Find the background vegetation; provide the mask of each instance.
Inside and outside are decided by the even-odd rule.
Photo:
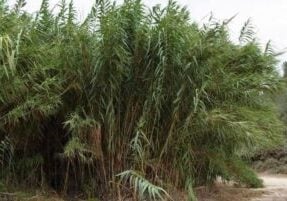
[[[97,0],[88,17],[82,22],[76,21],[76,13],[72,2],[68,4],[64,0],[58,5],[59,13],[49,11],[48,0],[43,0],[41,8],[35,16],[22,11],[26,1],[18,0],[14,8],[8,8],[4,0],[0,0],[0,92],[1,182],[8,186],[50,187],[68,194],[83,192],[85,196],[108,199],[108,193],[117,192],[119,197],[130,193],[149,200],[167,198],[169,186],[185,189],[189,192],[190,200],[195,199],[191,187],[195,185],[212,184],[218,175],[227,180],[231,179],[253,187],[263,185],[251,169],[247,167],[241,158],[256,150],[273,146],[283,141],[283,126],[279,120],[272,96],[283,86],[276,70],[276,58],[269,43],[264,52],[254,37],[250,20],[243,26],[238,43],[231,42],[227,27],[230,20],[218,22],[211,17],[208,23],[200,26],[191,19],[187,10],[172,1],[164,8],[157,6],[149,10],[138,0],[127,0],[120,6],[108,0]]]
[[[261,150],[257,152],[251,157],[252,165],[255,170],[259,172],[262,172],[274,174],[286,174],[287,172],[287,150],[286,143],[281,144],[283,145],[273,148],[274,149]],[[283,132],[286,137],[287,113],[286,103],[287,99],[287,95],[286,86],[284,89],[280,91],[276,98],[277,103],[281,121],[283,122],[285,126],[284,130]],[[283,72],[284,72],[282,81],[286,84],[287,79],[287,62],[284,62],[282,68],[283,66]]]

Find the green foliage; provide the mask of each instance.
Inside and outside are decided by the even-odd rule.
[[[8,136],[5,136],[5,140],[4,138],[0,143],[0,163],[2,167],[9,166],[11,165],[13,158],[14,152],[14,148]]]
[[[232,172],[234,175],[231,179],[240,183],[243,184],[247,185],[247,187],[256,188],[262,188],[263,186],[263,181],[257,177],[257,176],[251,168],[249,167],[243,162],[241,160],[235,159],[236,160],[229,161],[229,164],[228,171],[232,171]]]
[[[247,42],[247,43],[252,41],[253,39],[254,41],[254,34],[255,34],[253,25],[252,24],[250,17],[244,24],[240,32],[239,41],[242,43]]]
[[[124,172],[123,172],[118,175],[123,183],[124,183],[128,182],[134,189],[136,194],[138,194],[140,199],[143,200],[147,199],[150,200],[166,200],[163,198],[168,198],[170,197],[166,191],[160,187],[156,186],[155,185],[151,183],[142,176],[136,172],[131,170],[129,170]]]
[[[131,186],[141,195],[149,194],[153,199],[165,195],[166,191],[152,183],[163,185],[169,183],[188,190],[191,200],[194,200],[192,185],[212,183],[219,176],[230,178],[254,187],[260,186],[260,182],[239,158],[253,151],[274,146],[283,141],[283,127],[271,97],[283,86],[276,69],[276,54],[268,43],[263,52],[256,40],[249,20],[242,29],[239,43],[234,43],[230,41],[227,25],[231,19],[222,23],[212,20],[201,27],[190,19],[189,12],[172,1],[164,8],[157,6],[149,10],[138,0],[129,0],[120,5],[108,0],[100,0],[96,2],[87,18],[83,23],[77,21],[73,1],[68,4],[63,0],[59,5],[59,13],[54,14],[49,8],[49,0],[43,0],[41,8],[35,18],[21,9],[26,3],[19,0],[14,9],[8,9],[4,1],[0,1],[0,135],[1,139],[9,138],[14,151],[10,168],[4,168],[2,176],[20,176],[17,182],[41,185],[45,182],[60,191],[83,191],[84,185],[95,191],[88,196],[98,197],[112,187],[116,180],[115,176],[122,172],[122,178],[131,182]],[[133,169],[143,173],[138,175],[135,171],[124,171]],[[30,171],[29,178],[23,176]]]
[[[188,197],[187,201],[197,201],[197,198],[195,193],[193,189],[193,184],[192,179],[190,179],[186,181],[186,189]]]

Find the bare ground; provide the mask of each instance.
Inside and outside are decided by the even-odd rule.
[[[259,197],[251,199],[251,201],[287,201],[287,175],[264,175],[264,174],[259,176],[263,179],[265,187],[264,189],[259,189],[265,192]]]
[[[229,185],[221,184],[216,184],[218,185],[214,186],[210,189],[209,189],[205,187],[200,188],[196,188],[196,194],[198,198],[198,201],[253,201],[252,199],[254,198],[261,197],[264,192],[262,191],[245,188],[234,187]]]
[[[205,187],[197,188],[196,190],[198,197],[198,201],[287,201],[287,175],[275,175],[261,174],[260,177],[264,182],[264,188],[258,189],[239,188],[224,184],[218,184],[210,190]]]
[[[245,188],[235,187],[231,184],[225,184],[221,182],[210,188],[206,187],[199,187],[195,189],[196,194],[198,198],[198,201],[287,201],[287,175],[279,175],[265,174],[261,174],[260,177],[264,182],[265,187],[260,189],[251,189]],[[50,194],[45,196],[40,194],[28,198],[25,196],[21,198],[17,196],[18,199],[2,199],[8,197],[13,198],[15,194],[4,193],[0,194],[0,201],[4,200],[31,201],[65,201],[55,194]],[[186,193],[175,190],[172,194],[174,201],[182,201],[187,200]],[[131,199],[129,199],[122,199],[127,201]]]

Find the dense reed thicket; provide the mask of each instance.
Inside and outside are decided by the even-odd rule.
[[[202,27],[190,19],[188,11],[172,1],[164,8],[157,6],[149,10],[138,0],[127,0],[119,6],[108,0],[97,0],[88,17],[82,23],[76,20],[76,13],[72,2],[68,4],[64,0],[58,5],[59,13],[49,11],[48,0],[44,0],[36,17],[23,11],[25,0],[18,0],[14,8],[8,8],[4,0],[0,0],[0,118],[1,156],[1,180],[4,184],[32,186],[49,186],[61,191],[70,193],[82,191],[89,196],[99,196],[116,189],[127,193],[131,187],[142,197],[148,196],[148,199],[156,199],[167,194],[166,187],[170,185],[191,190],[192,185],[210,184],[219,176],[257,187],[261,184],[255,175],[242,161],[240,157],[258,149],[271,146],[282,141],[282,125],[278,118],[271,96],[281,87],[280,78],[275,70],[276,60],[269,44],[263,52],[253,35],[252,26],[248,22],[243,26],[238,43],[230,42],[227,26],[229,20],[220,23],[212,19]]]

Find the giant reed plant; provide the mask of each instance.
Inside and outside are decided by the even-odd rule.
[[[10,158],[2,163],[1,176],[8,184],[42,185],[47,184],[59,190],[68,191],[84,191],[88,194],[100,195],[112,187],[122,186],[133,187],[142,197],[149,196],[152,200],[168,194],[161,188],[168,184],[178,187],[191,189],[191,185],[212,183],[218,176],[239,181],[252,186],[259,186],[260,182],[251,170],[246,167],[241,159],[242,153],[248,153],[254,150],[275,145],[282,140],[282,126],[277,116],[271,96],[281,87],[280,79],[275,69],[276,61],[272,52],[262,51],[254,36],[249,21],[242,29],[239,43],[230,42],[227,26],[229,21],[219,22],[212,20],[201,27],[191,19],[187,10],[171,0],[165,8],[157,6],[149,10],[138,0],[127,0],[119,6],[108,0],[97,0],[88,17],[82,22],[76,21],[76,14],[72,1],[69,5],[63,0],[59,5],[58,15],[49,11],[48,0],[43,0],[41,8],[35,17],[21,10],[26,1],[18,0],[14,8],[8,8],[4,0],[0,0],[0,128],[1,138],[9,143],[10,148],[1,150],[2,156]]]

